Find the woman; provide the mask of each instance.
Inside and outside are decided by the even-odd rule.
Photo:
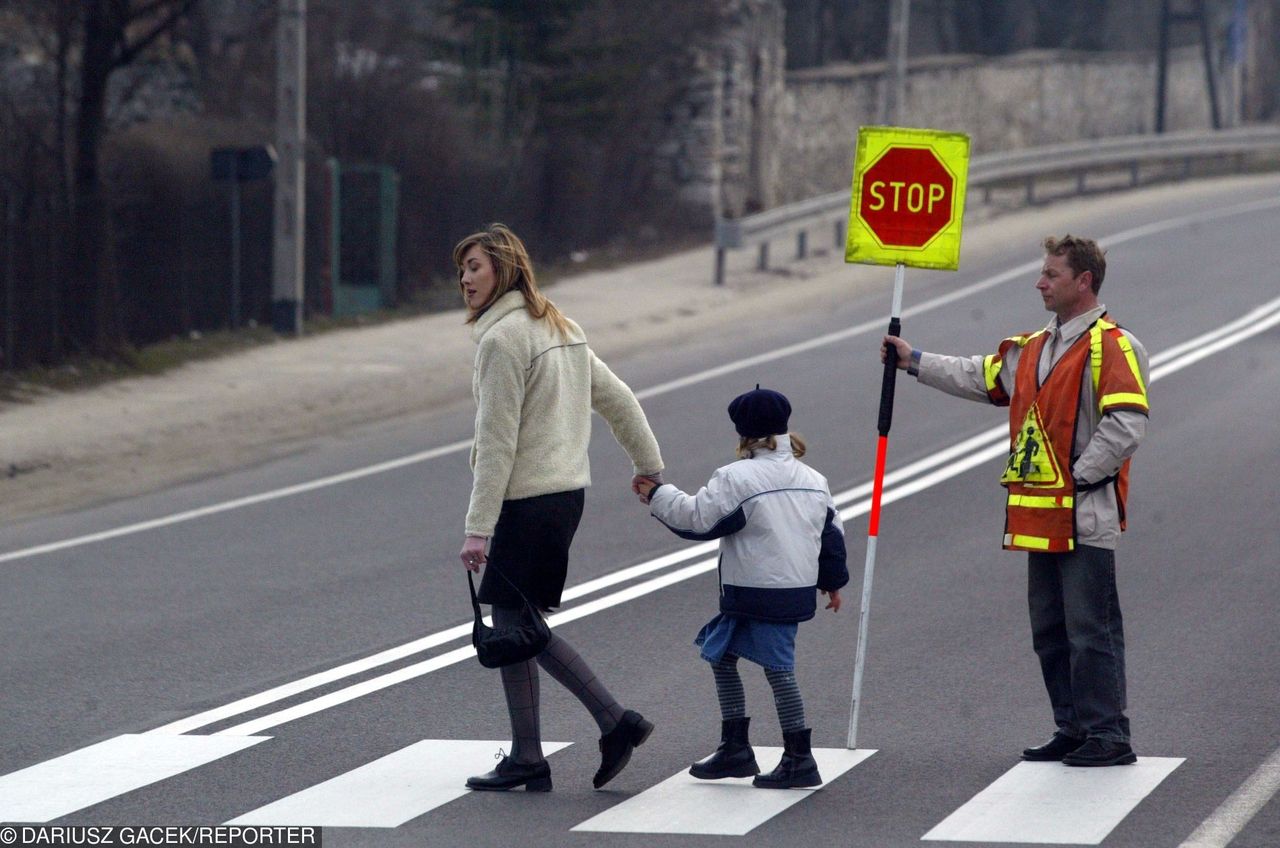
[[[517,622],[524,596],[543,611],[559,606],[566,577],[568,552],[583,510],[584,489],[589,483],[588,449],[592,409],[604,417],[634,464],[633,492],[644,479],[659,481],[663,465],[656,441],[634,394],[589,349],[583,331],[539,291],[527,251],[518,237],[504,225],[495,224],[460,241],[453,253],[477,351],[472,383],[477,410],[472,454],[473,484],[460,560],[472,572],[488,562],[478,594],[481,602],[491,604],[496,627]],[[552,784],[540,741],[538,665],[568,689],[588,708],[600,729],[601,764],[592,781],[598,789],[618,774],[654,727],[638,713],[622,707],[570,644],[556,633],[538,658],[500,669],[512,727],[512,749],[492,772],[467,779],[471,789],[549,791]]]

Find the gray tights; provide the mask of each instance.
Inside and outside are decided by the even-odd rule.
[[[500,668],[512,729],[512,750],[509,757],[515,762],[532,763],[542,760],[539,712],[539,666],[573,694],[591,713],[602,735],[612,731],[625,711],[583,659],[569,643],[553,632],[545,650],[534,659]],[[500,627],[518,623],[521,610],[495,606],[492,610],[494,625]]]

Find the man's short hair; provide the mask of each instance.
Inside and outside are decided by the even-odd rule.
[[[1074,276],[1078,276],[1086,270],[1092,273],[1092,292],[1097,295],[1105,275],[1106,267],[1105,252],[1091,239],[1076,237],[1068,234],[1059,239],[1052,236],[1046,237],[1043,244],[1046,254],[1056,256],[1065,256]]]

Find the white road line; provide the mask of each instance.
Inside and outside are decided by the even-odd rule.
[[[340,474],[117,528],[0,554],[0,564],[147,531],[371,476],[469,449],[472,440],[465,440]],[[741,359],[637,392],[637,398],[645,399],[809,350],[865,334],[884,330],[884,320],[871,320],[847,329],[755,356]],[[1239,204],[1212,211],[1177,217],[1124,231],[1098,240],[1105,248],[1158,233],[1209,221],[1280,207],[1280,197]],[[931,311],[979,292],[1035,272],[1041,262],[1037,261],[1023,264],[988,279],[903,310],[904,319]]]
[[[460,625],[373,656],[272,689],[149,731],[158,734],[186,733],[240,715],[319,686],[363,672],[416,653],[424,644],[433,647],[470,635],[470,624]],[[935,485],[1007,453],[1007,428],[1000,424],[885,476],[884,506]],[[251,735],[469,659],[475,653],[469,645],[221,731],[228,735]],[[1211,352],[1239,343],[1280,323],[1280,297],[1197,339],[1180,357],[1152,356],[1151,379],[1153,383],[1198,362]],[[715,569],[717,559],[713,557],[548,617],[548,624],[553,627],[602,611]],[[606,576],[566,591],[566,600],[714,551],[716,543],[704,543]],[[869,511],[870,482],[835,495],[844,523]]]
[[[412,465],[470,448],[471,439],[439,447],[358,469],[294,485],[112,529],[6,553],[0,555],[0,563],[31,557],[164,527],[233,510],[328,487]]]
[[[571,828],[576,832],[603,832],[742,836],[824,787],[872,755],[874,750],[860,750],[814,748],[812,752],[825,782],[821,786],[808,789],[780,791],[755,789],[750,778],[730,778],[713,781],[698,780],[684,771]],[[780,757],[782,749],[774,747],[754,747],[762,769],[769,769]]]
[[[1096,769],[1074,768],[1057,763],[1021,762],[921,837],[930,841],[995,842],[1097,845],[1185,759],[1181,758],[1139,758],[1135,765]]]
[[[0,822],[46,822],[139,788],[190,770],[262,742],[270,737],[161,736],[130,734],[116,737],[0,777]]]
[[[510,742],[503,741],[427,739],[416,743],[323,782],[282,798],[231,820],[226,824],[245,825],[394,828],[471,792],[465,788],[466,777],[486,769],[481,765],[491,761],[498,748],[511,750]],[[570,743],[543,741],[544,753],[548,755],[567,747]]]
[[[1276,749],[1244,783],[1239,786],[1178,848],[1225,848],[1245,827],[1253,818],[1280,790],[1280,749]]]

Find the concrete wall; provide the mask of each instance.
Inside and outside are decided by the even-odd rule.
[[[673,200],[673,215],[708,226],[718,217],[736,217],[850,186],[857,128],[875,120],[884,63],[785,71],[785,15],[782,0],[721,0],[716,31],[693,36],[688,45],[695,67],[684,96],[665,116],[666,138],[656,149],[656,191]],[[909,65],[905,111],[895,124],[966,132],[972,137],[974,154],[1083,139],[1152,131],[1155,112],[1156,61],[1154,52],[1029,51],[1004,57],[939,56],[916,59]],[[1167,130],[1207,128],[1211,122],[1201,54],[1196,47],[1172,52],[1166,116]]]
[[[1089,54],[1055,51],[1031,51],[999,58],[937,57],[913,62],[908,75],[906,109],[897,124],[969,133],[975,154],[1084,139],[1149,132],[1154,124],[1156,78],[1155,55],[1144,53]],[[883,74],[882,64],[799,70],[787,75],[778,124],[779,184],[772,193],[781,204],[848,187],[852,177],[852,159],[859,126],[875,122],[877,95]],[[1209,128],[1211,119],[1203,68],[1198,49],[1177,50],[1171,58],[1166,117],[1167,130]]]

